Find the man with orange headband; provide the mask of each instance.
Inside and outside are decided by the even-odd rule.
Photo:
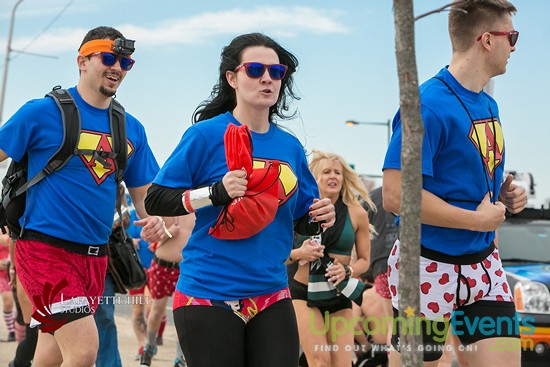
[[[115,177],[116,163],[108,154],[103,156],[87,155],[90,151],[113,152],[113,135],[110,125],[110,108],[113,96],[135,61],[130,57],[134,50],[134,41],[126,39],[118,30],[108,27],[98,27],[88,32],[81,45],[76,59],[80,74],[78,85],[68,90],[74,100],[81,119],[81,129],[77,151],[63,168],[54,172],[27,191],[25,212],[20,221],[24,229],[15,246],[15,262],[17,274],[26,292],[33,303],[33,319],[31,326],[40,325],[41,330],[34,358],[34,365],[45,366],[65,365],[70,366],[93,366],[98,352],[98,332],[92,316],[98,304],[108,301],[102,298],[107,264],[107,243],[113,221],[117,185]],[[33,177],[60,147],[64,132],[60,110],[51,97],[28,101],[0,129],[0,162],[9,157],[18,162],[27,152],[29,177]],[[134,223],[143,227],[141,237],[151,243],[166,237],[164,224],[159,217],[148,217],[142,201],[159,168],[147,141],[144,127],[135,117],[125,113],[128,155],[123,177],[140,219]]]

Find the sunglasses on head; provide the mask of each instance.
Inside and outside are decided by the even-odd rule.
[[[91,56],[100,55],[103,65],[108,66],[113,66],[118,60],[120,64],[121,69],[125,71],[130,71],[136,61],[129,57],[120,56],[113,53],[107,52],[96,52],[90,55]]]
[[[238,65],[234,70],[236,73],[239,69],[244,68],[248,77],[255,79],[259,78],[263,76],[267,67],[270,77],[274,80],[279,80],[283,79],[286,73],[288,66],[280,64],[276,64],[266,65],[261,63],[255,62],[249,62]]]
[[[509,43],[511,47],[514,47],[517,42],[519,36],[519,32],[518,31],[504,32],[493,31],[492,32],[486,32],[496,36],[508,36]],[[481,40],[482,36],[481,34],[477,40],[477,41]]]

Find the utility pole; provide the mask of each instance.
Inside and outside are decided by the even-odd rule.
[[[9,63],[10,61],[10,55],[12,50],[11,48],[11,44],[13,33],[15,13],[18,6],[23,0],[18,0],[14,6],[12,12],[9,29],[6,52],[4,70],[0,100],[0,126],[3,122],[3,114],[5,94],[7,81]]]

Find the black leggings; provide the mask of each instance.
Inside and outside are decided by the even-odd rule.
[[[25,338],[21,340],[16,349],[15,356],[13,360],[13,365],[16,367],[30,367],[33,360],[38,338],[39,327],[30,328],[29,324],[25,324],[23,318],[23,314],[17,295],[16,289],[14,287],[13,292],[14,299],[18,314],[16,322],[21,325],[25,325],[26,331]]]
[[[38,338],[39,327],[32,328],[26,323],[26,335],[24,339],[18,344],[13,362],[15,367],[31,367],[31,361],[33,360]]]
[[[290,299],[283,299],[273,304],[253,317],[247,324],[230,310],[214,306],[186,306],[177,308],[174,312],[174,320],[182,350],[189,367],[211,367],[215,366],[234,367],[294,367],[298,366],[299,348],[299,342],[297,326],[294,310]]]

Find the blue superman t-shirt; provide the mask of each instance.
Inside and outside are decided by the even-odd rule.
[[[111,166],[107,167],[89,155],[74,155],[61,170],[54,172],[27,191],[27,207],[21,222],[25,224],[25,228],[61,239],[87,245],[106,244],[111,230],[115,206],[116,188],[114,162],[109,158]],[[63,138],[63,129],[60,111],[52,97],[27,101],[0,129],[0,149],[13,159],[19,161],[27,151],[29,161],[28,176],[32,177],[43,168],[61,145]],[[127,187],[140,187],[153,181],[159,167],[148,144],[144,128],[139,121],[126,112],[126,122],[128,153],[127,165],[123,176]],[[75,101],[81,117],[81,130],[78,148],[84,149],[112,151],[112,145],[108,109],[101,109],[91,106],[82,99],[76,88],[68,89]]]
[[[505,157],[504,140],[497,105],[493,98],[483,91],[478,93],[466,89],[457,81],[447,69],[444,68],[435,76],[445,81],[457,96],[455,96],[441,80],[433,78],[420,85],[421,113],[424,125],[424,135],[422,149],[422,162],[423,188],[455,206],[474,211],[489,190],[494,201],[498,198],[503,177]],[[495,232],[477,232],[461,229],[439,227],[423,224],[421,230],[421,244],[430,249],[451,255],[459,255],[479,252],[487,248],[495,236]],[[384,169],[401,169],[401,150],[402,128],[399,111],[393,121],[394,132],[385,158]]]
[[[232,300],[266,294],[280,290],[288,286],[285,262],[289,255],[293,241],[293,222],[307,213],[314,199],[318,197],[317,183],[309,170],[303,147],[296,138],[274,124],[270,124],[269,130],[265,133],[252,132],[253,159],[255,166],[261,167],[271,160],[280,160],[279,182],[279,206],[274,220],[258,234],[242,240],[220,240],[208,234],[209,229],[213,226],[222,208],[213,206],[202,208],[196,212],[196,223],[186,246],[182,252],[183,260],[180,264],[180,278],[176,287],[182,293],[196,297],[219,300]],[[229,123],[241,125],[229,112],[193,125],[184,133],[180,142],[159,173],[154,182],[165,187],[193,189],[220,181],[228,171],[224,146],[224,134]]]

